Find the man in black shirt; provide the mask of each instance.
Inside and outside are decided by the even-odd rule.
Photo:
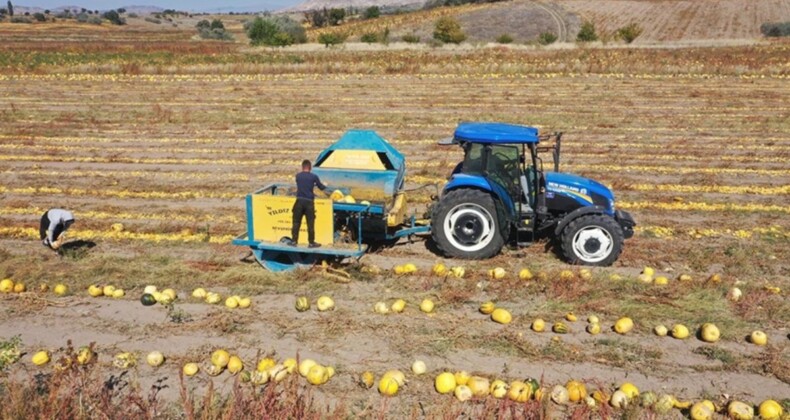
[[[322,184],[318,176],[311,172],[311,162],[305,159],[302,163],[302,171],[296,175],[297,193],[297,197],[292,210],[293,215],[292,228],[292,240],[291,245],[297,245],[303,216],[306,218],[308,235],[309,247],[312,248],[321,247],[315,240],[314,221],[315,223],[314,186],[323,191],[327,188]]]

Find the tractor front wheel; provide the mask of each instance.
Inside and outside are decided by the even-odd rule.
[[[480,190],[466,189],[459,189],[448,192],[441,200],[434,209],[431,220],[431,228],[432,236],[439,249],[450,257],[469,259],[484,259],[489,258],[499,253],[504,244],[504,240],[497,219],[496,205],[491,195]]]
[[[622,229],[615,219],[609,216],[600,214],[593,214],[579,217],[571,221],[563,230],[561,236],[561,244],[563,255],[569,263],[596,266],[609,266],[618,258],[622,250],[624,238]]]

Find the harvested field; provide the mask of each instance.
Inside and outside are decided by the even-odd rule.
[[[721,405],[735,398],[753,403],[790,397],[790,267],[790,189],[790,115],[786,42],[723,48],[523,50],[491,49],[411,51],[273,50],[191,40],[170,32],[109,30],[105,40],[70,29],[74,40],[45,40],[0,23],[0,37],[12,31],[18,35],[0,47],[0,275],[28,285],[25,294],[0,293],[0,343],[19,335],[25,357],[0,373],[0,390],[11,402],[0,407],[3,418],[45,413],[24,398],[34,390],[12,385],[53,368],[33,366],[31,353],[46,347],[57,357],[68,354],[67,339],[77,348],[94,342],[99,363],[68,377],[100,385],[125,370],[111,365],[115,353],[162,351],[168,360],[156,370],[141,362],[126,373],[131,396],[118,392],[94,405],[114,417],[180,417],[191,410],[210,419],[245,409],[260,413],[263,396],[283,403],[279,414],[370,417],[553,416],[596,417],[610,412],[548,402],[520,404],[482,398],[463,404],[433,391],[433,377],[443,370],[462,370],[507,381],[535,377],[548,388],[575,379],[610,392],[624,382],[689,401],[710,399]],[[450,261],[433,252],[427,241],[403,242],[344,266],[353,280],[339,284],[320,269],[273,275],[245,258],[247,251],[228,242],[245,228],[244,195],[270,182],[289,182],[303,158],[311,158],[350,128],[374,128],[407,156],[408,187],[443,182],[462,153],[436,145],[459,121],[494,120],[535,125],[545,132],[564,131],[562,170],[593,178],[613,188],[620,208],[630,210],[639,226],[614,267],[592,269],[590,279],[539,243],[483,261]],[[184,362],[203,362],[220,346],[237,353],[250,369],[262,356],[313,358],[338,372],[325,386],[313,387],[296,375],[255,395],[228,373],[184,379],[182,392],[178,374]],[[58,255],[40,245],[37,227],[42,211],[55,206],[72,209],[78,221],[68,233],[74,245]],[[413,376],[393,399],[356,385],[360,372],[407,371],[415,358],[427,362],[429,375]],[[653,326],[683,323],[694,331],[705,321],[718,324],[723,338],[716,344],[654,336]],[[252,297],[252,308],[231,310],[189,297],[195,287]],[[148,284],[176,289],[180,298],[171,306],[142,307],[138,299]],[[332,312],[296,312],[293,301],[299,296],[333,295],[337,308]],[[554,324],[570,311],[579,315],[566,335],[529,330],[535,317]],[[514,322],[500,326],[476,310],[488,299],[511,311]],[[92,284],[112,284],[127,291],[121,299],[88,297],[86,290]],[[437,262],[467,268],[463,280],[433,276],[430,268]],[[404,314],[373,314],[375,302],[406,299]],[[645,265],[670,279],[667,286],[643,283],[636,278]],[[608,329],[623,315],[635,319],[635,331],[621,336]],[[39,283],[66,283],[72,294],[64,297],[37,291]],[[601,317],[604,333],[587,335],[584,321],[591,313]],[[769,334],[768,346],[755,346],[743,338],[757,328]],[[410,261],[419,267],[415,276],[396,276],[391,268]],[[416,309],[425,297],[437,302],[436,314],[428,316]],[[418,212],[430,202],[428,191],[408,197]],[[655,412],[635,405],[617,415],[650,417]],[[496,266],[508,270],[504,280],[490,280],[487,271]],[[736,284],[745,296],[736,303],[725,298]],[[161,378],[155,405],[144,399]],[[521,268],[529,268],[537,279],[518,280]],[[380,266],[381,275],[362,268]]]

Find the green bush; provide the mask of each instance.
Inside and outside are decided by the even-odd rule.
[[[346,13],[345,9],[341,8],[333,8],[329,10],[328,17],[328,21],[330,25],[335,26],[339,25],[346,17]]]
[[[640,25],[636,23],[632,23],[617,30],[617,37],[629,44],[642,34],[643,30]]]
[[[760,29],[762,34],[767,37],[779,37],[790,36],[790,22],[776,22],[774,23],[765,23],[761,25]]]
[[[370,32],[363,34],[360,38],[361,42],[369,43],[373,43],[380,42],[385,44],[389,42],[389,37],[390,33],[389,28],[385,28],[382,32]]]
[[[579,32],[577,35],[577,41],[582,42],[592,42],[598,40],[598,36],[596,33],[595,27],[593,23],[588,21],[583,23]]]
[[[496,38],[496,42],[502,44],[509,44],[513,42],[513,37],[508,34],[503,34]]]
[[[401,41],[408,43],[419,43],[420,41],[420,37],[414,34],[406,34],[401,37]]]
[[[433,38],[444,43],[453,43],[458,44],[462,42],[467,38],[459,23],[454,17],[446,16],[441,18],[436,22],[433,34]]]
[[[46,21],[46,17],[43,13],[37,12],[33,14],[33,16],[37,22],[42,22]]]
[[[372,6],[365,9],[364,16],[363,14],[364,19],[372,19],[380,17],[381,13],[379,6]]]
[[[559,38],[554,33],[550,32],[542,32],[538,37],[538,43],[541,45],[548,45],[554,43]]]
[[[118,12],[114,10],[109,10],[102,15],[104,19],[106,19],[112,23],[112,24],[119,25],[125,25],[126,23],[125,19],[121,17],[120,16]]]
[[[233,38],[232,34],[228,32],[224,29],[198,29],[199,36],[203,39],[226,40],[232,40]]]
[[[275,36],[280,30],[270,17],[265,19],[258,17],[252,21],[252,22],[247,29],[247,34],[252,45],[275,45],[273,41]]]
[[[233,40],[233,35],[226,31],[223,23],[219,19],[215,19],[210,22],[207,20],[202,20],[196,24],[196,26],[199,36],[204,39],[227,40]]]
[[[374,43],[379,42],[379,37],[378,33],[372,32],[368,33],[366,33],[361,36],[360,40],[361,42],[370,43]]]
[[[306,37],[304,29],[299,23],[286,16],[269,16],[265,17],[257,17],[251,22],[245,23],[245,29],[252,45],[285,46],[295,43],[302,43],[306,42]]]
[[[323,44],[327,48],[332,45],[342,44],[345,41],[346,37],[345,35],[334,33],[326,33],[319,35],[318,39],[319,43]]]

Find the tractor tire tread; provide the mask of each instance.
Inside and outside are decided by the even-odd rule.
[[[488,259],[498,254],[505,244],[505,239],[502,234],[497,216],[496,204],[490,194],[480,190],[472,189],[459,189],[448,192],[433,209],[431,220],[431,226],[432,238],[439,249],[444,255],[455,258],[474,260]],[[494,236],[488,245],[480,250],[468,252],[457,249],[449,241],[446,236],[442,225],[447,214],[451,209],[461,203],[473,203],[482,204],[494,219]]]
[[[610,266],[617,260],[623,249],[624,235],[621,227],[613,217],[603,214],[587,214],[579,217],[573,220],[565,226],[560,236],[560,245],[563,257],[569,264],[573,264],[597,266]],[[604,259],[600,261],[592,263],[588,263],[578,257],[573,250],[573,238],[578,230],[587,225],[596,225],[605,228],[610,234],[615,242],[611,253]]]

